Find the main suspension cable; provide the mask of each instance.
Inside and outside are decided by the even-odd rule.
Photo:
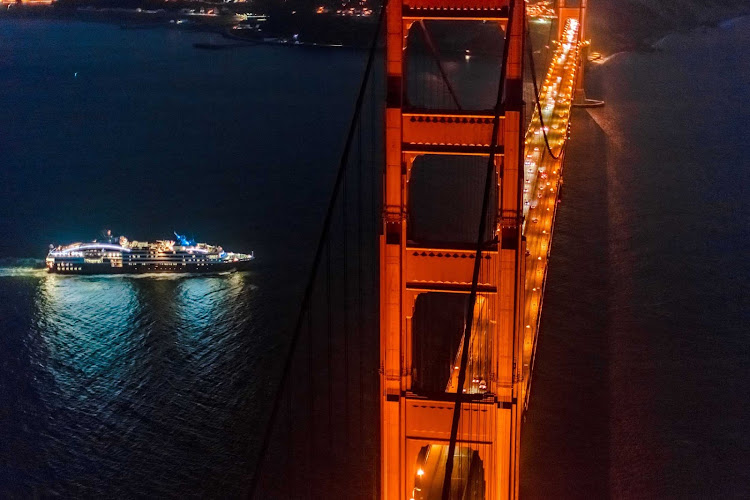
[[[533,52],[528,22],[526,24],[526,38],[530,68],[534,92],[534,99],[546,148],[553,160],[557,160],[560,158],[562,150],[555,155],[550,146],[542,112],[540,101],[540,95],[536,75]]]
[[[326,213],[321,234],[319,239],[299,312],[282,370],[281,379],[274,396],[271,412],[265,430],[255,466],[251,479],[247,498],[254,499],[260,478],[260,473],[264,459],[270,445],[272,431],[280,408],[285,386],[287,385],[295,352],[300,336],[304,319],[312,297],[315,282],[332,221],[334,209],[342,185],[350,151],[358,124],[366,91],[375,57],[379,37],[388,0],[384,0],[369,50],[365,71],[363,76],[343,152],[341,157],[335,182]]]
[[[504,82],[507,70],[507,64],[509,49],[510,34],[512,30],[514,8],[516,0],[511,0],[509,8],[510,13],[505,35],[503,54],[497,98],[494,113],[492,136],[490,144],[482,206],[476,248],[471,289],[468,303],[464,328],[461,361],[457,384],[454,410],[451,425],[451,431],[442,490],[442,500],[450,500],[452,472],[463,396],[463,388],[466,377],[473,319],[473,313],[476,300],[479,274],[482,258],[482,251],[484,244],[484,235],[486,228],[486,214],[488,209],[492,182],[492,174],[495,167],[494,162],[497,146],[497,139],[500,123],[500,118],[504,105]]]
[[[526,19],[525,24],[527,48],[534,92],[534,98],[546,149],[554,161],[562,157],[564,146],[558,151],[557,155],[554,154],[549,144],[547,132],[544,122],[540,101],[540,95],[536,75],[533,51],[528,20]],[[580,7],[578,17],[578,28],[576,34],[576,65],[579,65],[580,51],[580,36],[582,24],[582,14],[583,8]]]

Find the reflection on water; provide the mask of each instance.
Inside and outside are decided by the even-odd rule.
[[[668,36],[654,53],[624,53],[590,72],[587,93],[606,100],[606,107],[583,111],[573,118],[572,140],[566,155],[566,182],[555,230],[555,246],[547,288],[530,406],[522,437],[521,456],[521,497],[536,498],[741,498],[750,490],[750,441],[747,405],[747,379],[750,345],[747,341],[748,212],[747,193],[750,170],[736,165],[746,165],[746,124],[750,65],[747,52],[736,48],[750,46],[750,16],[729,23]]]
[[[131,350],[138,349],[138,342],[133,336],[139,330],[136,324],[137,304],[134,292],[129,282],[122,280],[75,280],[51,275],[41,281],[35,304],[36,308],[32,329],[38,343],[36,363],[45,367],[55,384],[56,391],[54,397],[62,402],[69,401],[70,405],[82,405],[101,396],[113,396],[117,394],[116,386],[119,381],[128,377],[129,365],[128,361],[132,354]]]
[[[0,277],[41,277],[47,274],[47,270],[43,268],[23,267],[0,267]]]
[[[248,441],[239,418],[253,388],[246,387],[250,378],[246,372],[255,328],[253,309],[257,291],[250,273],[230,273],[214,275],[64,276],[47,274],[42,270],[4,268],[0,276],[4,290],[17,290],[16,296],[27,296],[30,322],[27,328],[13,331],[22,338],[4,343],[13,359],[27,359],[30,366],[26,372],[3,373],[13,386],[26,388],[10,401],[10,411],[0,416],[0,456],[19,449],[29,457],[13,459],[27,479],[3,485],[8,476],[0,473],[0,493],[8,486],[14,494],[155,494],[174,496],[187,491],[222,491],[232,495],[242,482],[229,479],[247,472],[241,456]]]

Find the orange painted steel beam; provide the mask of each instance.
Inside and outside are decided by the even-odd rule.
[[[509,1],[487,0],[404,0],[402,15],[404,19],[421,20],[435,19],[452,20],[505,21],[508,17]]]
[[[493,11],[501,9],[507,10],[510,5],[510,0],[403,0],[403,6],[409,8],[420,8],[430,10],[447,10],[454,11],[471,10],[480,12],[485,11]]]
[[[575,19],[579,21],[578,34],[579,41],[584,42],[587,36],[586,29],[586,22],[587,0],[580,0],[580,7],[561,7],[558,16],[558,39],[562,38],[564,28],[568,19]],[[577,72],[575,87],[575,100],[578,102],[585,100],[584,89],[584,76],[583,65],[580,65]]]
[[[467,248],[415,247],[406,240],[409,217],[409,178],[415,157],[425,154],[454,155],[488,155],[492,143],[496,144],[497,206],[491,210],[498,215],[493,241],[483,254],[486,271],[477,286],[484,305],[481,338],[488,348],[470,350],[470,359],[486,373],[486,382],[466,381],[487,389],[480,399],[462,404],[457,449],[476,451],[483,467],[484,497],[492,500],[518,497],[518,456],[522,402],[518,397],[521,378],[524,334],[521,323],[524,300],[524,243],[521,235],[523,166],[523,106],[522,91],[525,3],[521,0],[391,0],[387,6],[385,148],[382,224],[380,237],[381,411],[381,497],[390,500],[412,499],[420,480],[418,458],[425,463],[424,451],[448,445],[455,394],[444,393],[442,398],[420,393],[413,385],[414,373],[412,323],[418,297],[429,292],[469,294],[475,251]],[[508,54],[502,111],[497,136],[492,138],[494,111],[453,112],[404,108],[405,58],[408,31],[413,22],[425,19],[453,20],[459,27],[464,20],[493,21],[507,31]],[[456,180],[464,174],[457,166]]]
[[[402,113],[402,130],[404,147],[411,151],[420,150],[419,146],[452,146],[488,148],[492,140],[493,116],[415,113]],[[497,131],[496,144],[501,147],[503,146],[503,131],[502,127]],[[487,150],[482,154],[488,154]]]

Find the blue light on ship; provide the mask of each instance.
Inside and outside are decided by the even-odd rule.
[[[196,241],[187,239],[187,237],[179,234],[174,231],[173,232],[180,246],[194,246]]]

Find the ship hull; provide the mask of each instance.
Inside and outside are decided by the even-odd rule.
[[[247,269],[254,256],[253,252],[247,253],[226,252],[221,247],[187,240],[182,236],[177,235],[180,243],[170,240],[157,240],[156,242],[130,241],[121,236],[116,244],[111,237],[105,242],[75,243],[65,246],[51,247],[45,262],[50,273],[69,275],[125,274],[140,274],[153,273],[176,274],[215,273]]]
[[[247,270],[250,266],[251,261],[240,261],[236,262],[223,262],[204,265],[187,263],[183,265],[168,266],[157,264],[149,264],[129,266],[114,267],[108,263],[104,264],[98,264],[80,263],[69,269],[61,267],[55,266],[48,268],[48,272],[53,274],[68,275],[95,275],[128,274],[145,274],[149,273],[172,274],[205,274]]]

